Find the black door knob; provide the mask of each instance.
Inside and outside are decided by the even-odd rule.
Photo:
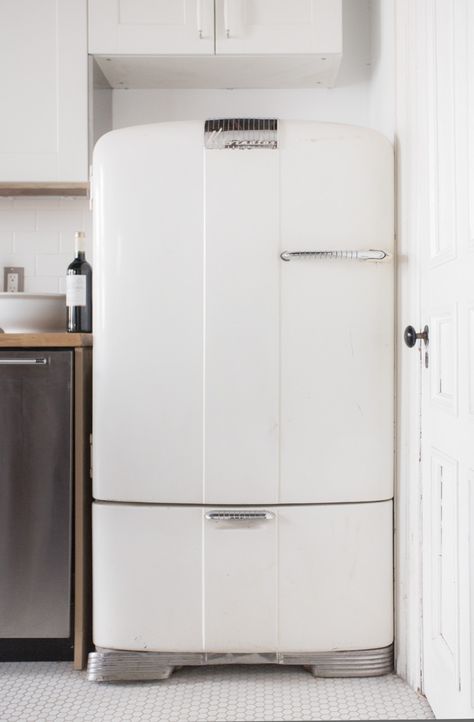
[[[422,332],[417,333],[413,326],[410,325],[406,327],[404,334],[404,340],[407,346],[411,348],[411,347],[415,346],[417,340],[422,339],[427,346],[429,339],[429,329],[426,324]]]

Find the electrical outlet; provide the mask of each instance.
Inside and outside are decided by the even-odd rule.
[[[24,267],[4,267],[4,291],[13,293],[18,292],[24,292]]]
[[[18,275],[19,274],[11,272],[7,274],[7,292],[18,292]]]

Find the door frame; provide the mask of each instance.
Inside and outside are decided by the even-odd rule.
[[[420,273],[420,234],[417,225],[417,105],[420,101],[422,82],[419,58],[420,54],[416,4],[409,0],[395,0],[395,84],[396,106],[395,134],[396,174],[396,227],[398,258],[397,275],[397,309],[395,322],[396,344],[396,413],[395,530],[395,671],[418,691],[423,692],[422,599],[423,595],[422,570],[422,486],[420,454],[421,408],[421,361],[419,353],[406,348],[403,342],[403,329],[409,324],[420,326],[421,312]]]

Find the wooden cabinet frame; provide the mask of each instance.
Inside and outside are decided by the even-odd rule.
[[[87,655],[92,646],[92,593],[91,570],[91,505],[92,501],[91,484],[91,460],[90,456],[92,423],[92,348],[75,348],[74,353],[74,669],[84,669],[87,663]]]

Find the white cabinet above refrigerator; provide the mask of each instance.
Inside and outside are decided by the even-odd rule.
[[[216,37],[216,54],[292,55],[315,54],[340,54],[342,47],[342,9],[340,0],[216,0],[215,7]]]
[[[214,53],[214,0],[130,0],[89,0],[89,52],[93,54],[210,54]]]
[[[184,0],[180,2],[165,0],[143,0],[139,3],[126,0],[89,0],[89,52],[93,54],[112,87],[155,88],[231,88],[272,87],[277,88],[330,86],[334,84],[342,55],[342,0],[208,0]]]

